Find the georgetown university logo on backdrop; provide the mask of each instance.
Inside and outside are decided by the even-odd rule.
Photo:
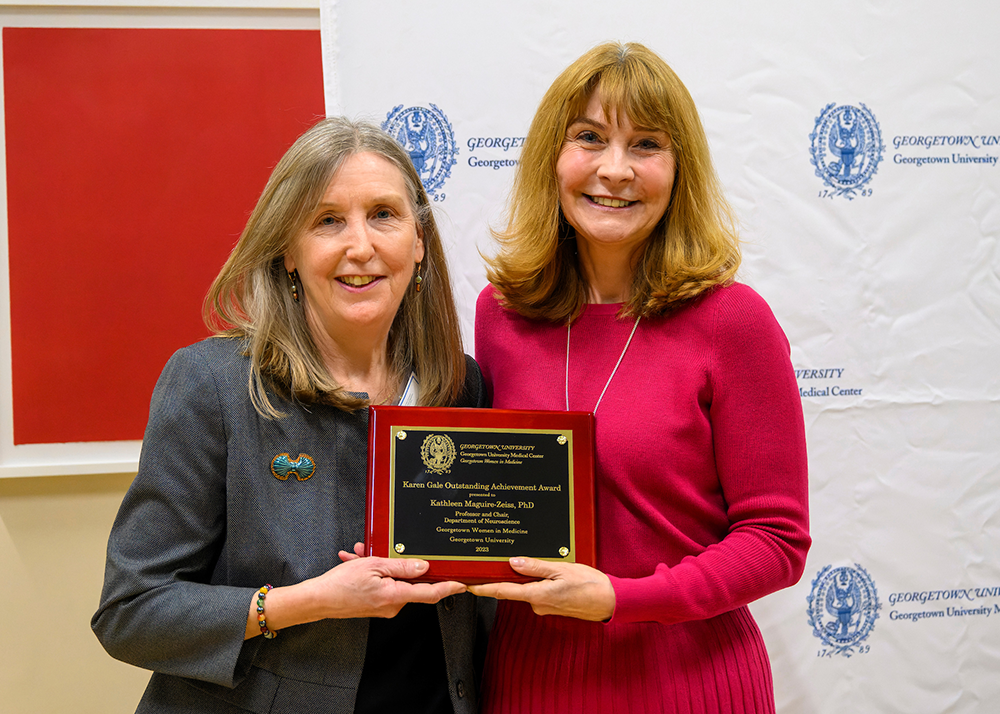
[[[858,107],[847,105],[836,106],[832,103],[827,105],[816,119],[813,132],[809,135],[811,146],[811,162],[815,167],[815,172],[831,190],[822,190],[819,197],[843,196],[851,200],[857,195],[866,196],[871,195],[871,188],[865,188],[875,174],[885,150],[879,125],[871,111],[863,103]]]
[[[387,116],[381,127],[399,142],[409,155],[429,197],[436,201],[444,200],[445,195],[439,192],[457,160],[458,149],[452,127],[444,113],[433,103],[427,108],[418,106],[405,108],[401,105],[396,106]]]
[[[849,657],[854,654],[863,654],[869,652],[870,646],[862,644],[872,632],[880,607],[877,590],[871,577],[863,567],[855,563],[855,567],[824,567],[814,579],[811,592],[807,599],[809,623],[813,629],[813,634],[822,641],[826,648],[820,650],[817,656],[830,656],[837,654]]]

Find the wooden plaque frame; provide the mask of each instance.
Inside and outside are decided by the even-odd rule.
[[[521,555],[596,565],[594,490],[594,421],[592,413],[581,412],[373,406],[369,410],[369,462],[366,513],[365,553],[370,556],[427,559],[431,565],[420,581],[456,580],[468,584],[502,581],[526,582],[533,579],[516,573],[507,562],[510,556]]]

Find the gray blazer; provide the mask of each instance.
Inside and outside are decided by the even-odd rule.
[[[113,657],[154,671],[138,712],[352,712],[366,652],[368,619],[329,620],[288,628],[272,641],[259,636],[244,642],[246,618],[253,591],[266,583],[279,587],[314,577],[339,564],[338,551],[363,540],[367,453],[367,411],[350,414],[323,405],[296,406],[272,394],[273,403],[289,416],[279,420],[261,418],[248,396],[248,363],[238,340],[212,338],[178,351],[167,364],[155,388],[137,476],[124,499],[109,539],[104,590],[91,627]],[[451,698],[456,712],[475,712],[477,699],[474,651],[482,647],[494,603],[465,594],[444,599],[438,606]],[[270,464],[279,454],[309,454],[317,468],[307,480],[276,478]],[[486,395],[478,365],[468,357],[468,378],[460,406],[485,406]]]

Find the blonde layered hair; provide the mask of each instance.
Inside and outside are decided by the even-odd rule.
[[[633,124],[664,131],[670,140],[677,168],[671,197],[666,212],[642,247],[622,315],[660,315],[718,285],[732,281],[740,263],[739,241],[732,211],[721,190],[711,162],[707,138],[690,94],[677,76],[660,57],[639,43],[608,43],[593,48],[564,70],[544,95],[526,137],[512,190],[505,230],[492,232],[500,249],[487,263],[488,278],[501,294],[505,304],[524,316],[562,322],[574,319],[587,301],[587,286],[578,262],[573,230],[560,211],[556,166],[570,123],[582,116],[594,91],[600,90],[604,115],[627,115]]]
[[[206,323],[218,336],[243,338],[250,361],[249,392],[257,412],[272,419],[282,416],[267,397],[269,387],[299,403],[326,403],[349,412],[367,405],[367,400],[357,398],[335,382],[325,366],[307,325],[302,304],[293,300],[283,258],[306,229],[328,185],[347,156],[369,152],[385,158],[400,170],[407,188],[410,205],[423,236],[422,289],[418,295],[411,280],[389,332],[387,352],[391,370],[400,382],[413,370],[420,384],[420,405],[441,406],[453,403],[463,390],[466,367],[458,321],[441,240],[425,190],[405,150],[377,126],[334,117],[317,123],[297,140],[277,164],[237,244],[210,288],[202,313]]]

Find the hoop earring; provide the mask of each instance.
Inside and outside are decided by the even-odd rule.
[[[416,265],[415,286],[415,290],[417,293],[421,293],[423,279],[420,272],[421,270],[421,263],[417,261]]]
[[[299,274],[298,276],[297,269],[287,273],[289,280],[291,284],[290,288],[292,297],[295,302],[299,302],[300,300],[298,289]]]

